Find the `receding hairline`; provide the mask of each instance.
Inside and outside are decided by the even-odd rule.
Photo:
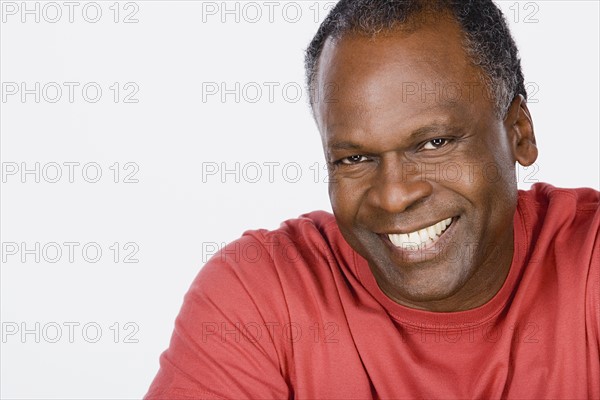
[[[442,8],[434,14],[422,11],[412,16],[404,22],[395,24],[391,27],[379,30],[377,32],[367,31],[354,27],[334,32],[326,37],[321,47],[315,63],[310,83],[310,93],[314,93],[317,89],[317,85],[322,69],[323,54],[327,48],[335,48],[336,44],[345,39],[359,38],[372,40],[374,43],[377,39],[384,38],[390,38],[398,40],[402,40],[402,36],[407,36],[435,26],[441,20],[446,23],[453,25],[458,33],[459,46],[466,61],[476,74],[478,80],[488,93],[489,96],[493,97],[490,86],[490,79],[484,69],[474,61],[473,57],[469,54],[466,42],[467,40],[466,33],[452,13],[446,8]],[[310,99],[310,104],[313,109],[313,115],[315,103],[312,95]]]
[[[462,45],[467,54],[467,59],[482,71],[479,81],[483,82],[488,93],[494,101],[497,115],[503,119],[516,95],[520,94],[527,100],[527,94],[518,49],[510,31],[506,18],[493,0],[481,0],[465,2],[461,0],[340,0],[323,21],[305,52],[305,63],[306,81],[309,92],[309,104],[313,110],[315,87],[314,82],[324,43],[330,37],[336,38],[354,32],[364,35],[379,35],[394,28],[406,30],[419,26],[424,19],[435,20],[449,16],[458,23],[464,39]]]
[[[464,38],[465,33],[456,19],[448,7],[441,5],[436,2],[430,3],[420,3],[420,8],[413,13],[409,14],[405,21],[394,21],[388,26],[379,26],[374,29],[372,26],[367,27],[355,26],[345,27],[332,31],[325,37],[317,55],[310,79],[311,86],[314,82],[314,78],[318,75],[322,53],[328,43],[334,42],[338,41],[347,36],[368,37],[374,39],[378,37],[393,36],[399,32],[409,34],[416,32],[425,26],[441,19],[454,22]],[[464,43],[461,44],[464,50]],[[465,54],[468,56],[465,50]]]

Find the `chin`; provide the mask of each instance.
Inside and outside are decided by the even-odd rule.
[[[398,295],[393,295],[394,299],[399,296],[411,302],[428,302],[444,300],[450,298],[462,288],[470,275],[468,270],[448,270],[449,266],[440,266],[425,267],[427,266],[416,266],[413,268],[424,268],[419,271],[409,271],[398,277],[398,266],[392,266],[395,279],[389,281],[388,287],[397,288],[393,291]]]

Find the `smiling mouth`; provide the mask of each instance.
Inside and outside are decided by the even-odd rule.
[[[453,222],[453,218],[448,218],[432,225],[410,233],[394,234],[387,234],[388,238],[394,246],[403,250],[414,251],[426,248],[436,243],[439,238]]]

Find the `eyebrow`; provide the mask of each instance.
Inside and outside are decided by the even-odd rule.
[[[354,150],[359,149],[362,147],[361,146],[352,142],[347,141],[343,141],[341,142],[336,142],[331,145],[330,148],[336,150]]]
[[[410,133],[410,134],[406,140],[411,142],[430,134],[433,133],[447,134],[461,130],[455,126],[447,126],[439,124],[434,124],[425,126],[419,128]],[[359,144],[355,143],[351,141],[341,141],[332,143],[329,147],[332,150],[358,150],[363,147]]]

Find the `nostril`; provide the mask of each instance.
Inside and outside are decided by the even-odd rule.
[[[372,186],[369,191],[368,196],[369,204],[373,207],[381,209],[389,213],[400,213],[421,201],[431,195],[432,191],[432,187],[430,183],[426,181],[413,181],[409,182],[403,181],[398,182],[381,182]]]

